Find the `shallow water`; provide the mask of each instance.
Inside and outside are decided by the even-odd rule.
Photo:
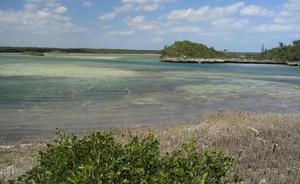
[[[155,56],[69,56],[52,56],[36,57],[11,54],[0,54],[0,142],[24,139],[40,138],[52,134],[55,128],[62,128],[76,132],[115,127],[144,126],[176,123],[188,120],[196,120],[200,114],[206,112],[229,111],[280,112],[300,112],[300,68],[278,65],[203,64],[188,64],[163,63]]]

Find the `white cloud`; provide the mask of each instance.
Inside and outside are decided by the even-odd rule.
[[[156,10],[160,8],[161,6],[161,4],[159,3],[155,3],[151,4],[147,4],[140,6],[136,8],[138,11],[147,11],[148,12]]]
[[[125,31],[114,31],[109,34],[123,36],[135,34],[140,36],[145,34],[149,35],[148,41],[155,43],[160,43],[170,39],[171,38],[176,39],[180,38],[195,39],[201,39],[214,42],[220,40],[220,38],[229,43],[232,40],[237,40],[243,35],[247,36],[254,33],[259,36],[263,33],[276,33],[280,34],[285,33],[290,33],[292,34],[300,31],[300,17],[300,7],[294,8],[300,0],[287,0],[287,2],[283,5],[274,9],[265,8],[257,5],[247,5],[243,2],[239,2],[223,6],[214,7],[210,6],[204,6],[196,8],[176,9],[172,10],[165,15],[162,15],[156,19],[144,15],[130,16],[124,19]],[[116,7],[112,12],[113,18],[119,14],[119,13],[128,12],[136,14],[136,11],[146,11],[146,9],[139,6],[152,2],[153,8],[149,7],[148,10],[157,9],[156,3],[162,5],[161,0],[122,0],[122,6]],[[249,16],[258,16],[254,19]],[[257,19],[262,16],[264,18]]]
[[[91,7],[92,5],[93,4],[89,1],[84,1],[82,4],[82,6],[87,7]]]
[[[67,12],[68,8],[67,8],[64,6],[60,6],[56,7],[57,8],[53,11],[56,13],[60,13],[58,14],[63,13]]]
[[[290,11],[294,11],[292,12],[296,11],[299,11],[300,9],[300,1],[298,0],[288,0],[288,2],[284,4],[284,9]]]
[[[128,17],[124,20],[127,25],[132,28],[139,30],[147,31],[152,30],[159,27],[158,22],[152,21],[147,21],[145,20],[145,16],[141,15],[134,17]]]
[[[272,24],[263,24],[259,25],[253,28],[254,31],[263,32],[285,32],[290,31],[294,29],[295,29],[295,27],[288,25]]]
[[[200,7],[202,8],[196,9],[191,8],[185,9],[175,10],[168,14],[167,17],[168,20],[176,21],[180,20],[187,21],[197,21],[210,20],[223,17],[226,16],[230,16],[234,14],[239,11],[243,6],[244,8],[244,4],[243,2],[240,2],[224,7],[218,7],[212,8],[208,6]]]
[[[202,31],[202,29],[198,27],[194,26],[176,26],[174,27],[170,27],[167,32],[168,33],[198,33]]]
[[[246,19],[227,18],[223,18],[216,20],[212,21],[212,23],[214,26],[221,27],[227,27],[232,28],[230,27],[237,28],[242,28],[246,27],[249,23],[250,22]]]
[[[116,15],[111,18],[111,19],[115,18],[118,14],[131,11],[142,11],[149,12],[154,11],[158,9],[162,8],[164,3],[167,3],[177,1],[175,0],[121,0],[121,5],[113,9],[112,12],[99,16],[101,17],[107,15]],[[106,19],[102,19],[100,20],[104,20]]]
[[[272,22],[268,24],[267,23],[258,25],[253,28],[252,31],[268,33],[273,32],[285,32],[291,34],[298,33],[300,30],[300,1],[298,0],[289,0],[285,3],[284,3],[282,7],[274,17]]]
[[[283,5],[283,9],[279,14],[279,16],[283,18],[294,17],[299,17],[300,15],[300,1],[298,0],[289,0]]]
[[[109,13],[99,16],[100,21],[101,20],[110,20],[115,18],[116,17],[116,13],[115,13],[111,12],[113,13]]]
[[[128,30],[126,31],[112,31],[108,33],[109,35],[114,36],[126,36],[134,34],[136,32],[133,30]]]
[[[170,13],[166,16],[162,16],[155,20],[147,20],[145,16],[141,15],[133,17],[127,17],[124,21],[127,26],[131,29],[135,30],[135,33],[142,33],[142,31],[148,31],[149,34],[155,35],[160,38],[162,35],[167,36],[175,35],[180,36],[189,33],[195,35],[203,35],[208,37],[212,37],[212,35],[220,34],[220,28],[222,28],[222,32],[231,31],[233,29],[237,29],[244,28],[249,25],[249,20],[238,17],[240,11],[245,5],[241,2],[227,6],[221,7],[210,7],[206,6],[198,9],[189,9],[175,10]],[[194,24],[189,23],[190,20]]]
[[[166,20],[160,20],[150,21],[146,20],[146,17],[142,15],[138,15],[140,16],[131,17],[127,17],[124,21],[128,27],[129,26],[132,30],[133,29],[137,31],[151,31],[152,34],[161,35],[166,34],[170,34],[189,33],[198,33],[202,31],[202,29],[196,26],[177,25],[167,24],[163,22]]]
[[[250,6],[245,7],[240,11],[241,15],[248,16],[255,16],[270,17],[275,15],[276,14],[272,11],[267,9],[265,9],[259,6],[254,5],[250,5]]]
[[[153,11],[158,9],[161,8],[161,7],[163,3],[173,2],[170,0],[121,0],[123,8],[124,7],[131,7],[131,9],[134,9],[140,11]]]
[[[54,0],[50,0],[46,1],[42,0],[38,1],[39,0],[27,0],[28,3],[25,3],[22,9],[18,10],[0,10],[0,27],[7,30],[11,29],[12,30],[19,30],[31,33],[47,34],[67,32],[80,32],[85,30],[85,29],[72,23],[69,17],[62,15],[62,13],[66,12],[67,8],[58,3]]]

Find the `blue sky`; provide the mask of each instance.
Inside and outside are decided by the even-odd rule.
[[[0,46],[27,46],[89,48],[117,48],[140,49],[160,49],[165,45],[170,45],[176,40],[189,40],[206,44],[220,50],[227,49],[231,51],[259,51],[263,42],[268,49],[277,46],[279,42],[289,43],[293,40],[300,39],[300,0],[251,0],[244,1],[226,0],[0,0]]]

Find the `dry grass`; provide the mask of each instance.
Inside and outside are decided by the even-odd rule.
[[[19,176],[36,164],[36,159],[39,151],[42,150],[45,145],[46,144],[32,144],[28,145],[24,144],[20,144],[12,148],[0,148],[0,180],[3,179],[6,181],[9,179],[15,178],[15,177]]]
[[[162,152],[168,152],[173,150],[193,137],[198,143],[199,149],[209,149],[221,151],[232,155],[236,160],[236,164],[232,170],[231,175],[237,172],[245,179],[245,183],[261,183],[295,184],[300,183],[300,113],[291,114],[269,113],[255,113],[227,112],[204,115],[198,123],[174,126],[170,127],[155,127],[150,129],[161,141],[161,148]],[[7,149],[0,149],[0,177],[7,179],[19,175],[36,163],[35,157],[31,157],[37,154],[38,151],[44,147],[41,143],[21,148],[21,146]],[[121,142],[126,142],[129,138],[131,134],[146,135],[150,128],[136,128],[134,129],[119,129],[113,130],[117,139]]]

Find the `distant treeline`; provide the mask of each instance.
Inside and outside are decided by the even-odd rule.
[[[281,42],[279,43],[278,47],[273,48],[269,50],[263,48],[261,53],[252,53],[234,52],[226,52],[232,57],[242,57],[250,59],[265,60],[271,60],[288,62],[289,61],[300,61],[300,40],[295,40],[290,44],[286,45]]]
[[[161,58],[175,58],[179,59],[192,58],[239,58],[259,60],[266,60],[285,61],[283,62],[292,61],[300,61],[300,40],[292,41],[292,44],[286,45],[280,42],[278,47],[268,50],[264,49],[262,53],[238,52],[229,52],[226,50],[222,51],[218,51],[211,47],[207,47],[206,45],[199,43],[195,43],[188,41],[177,41],[173,44],[169,46],[165,46],[161,53]]]
[[[300,40],[295,40],[297,41],[293,41],[293,43],[289,45],[285,45],[281,42],[280,42],[278,47],[274,48],[273,49],[264,51],[261,55],[262,58],[267,59],[271,59],[285,61],[300,61]]]
[[[53,48],[33,47],[0,47],[0,52],[17,53],[31,52],[48,53],[90,53],[109,54],[160,54],[161,51],[157,50],[140,50],[120,49],[102,49],[82,48]]]
[[[226,50],[222,51],[218,51],[211,47],[207,47],[206,45],[198,43],[194,43],[189,41],[177,41],[173,44],[169,46],[165,46],[163,50],[141,50],[119,49],[103,49],[81,48],[46,48],[40,47],[0,47],[0,52],[19,53],[28,53],[31,55],[39,55],[45,53],[87,53],[110,54],[161,54],[161,58],[171,57],[180,58],[242,58],[262,60],[265,59],[269,60],[288,61],[300,61],[300,40],[295,40],[291,45],[285,45],[280,42],[278,47],[268,50],[264,49],[262,53],[253,53],[233,52],[229,52]]]

